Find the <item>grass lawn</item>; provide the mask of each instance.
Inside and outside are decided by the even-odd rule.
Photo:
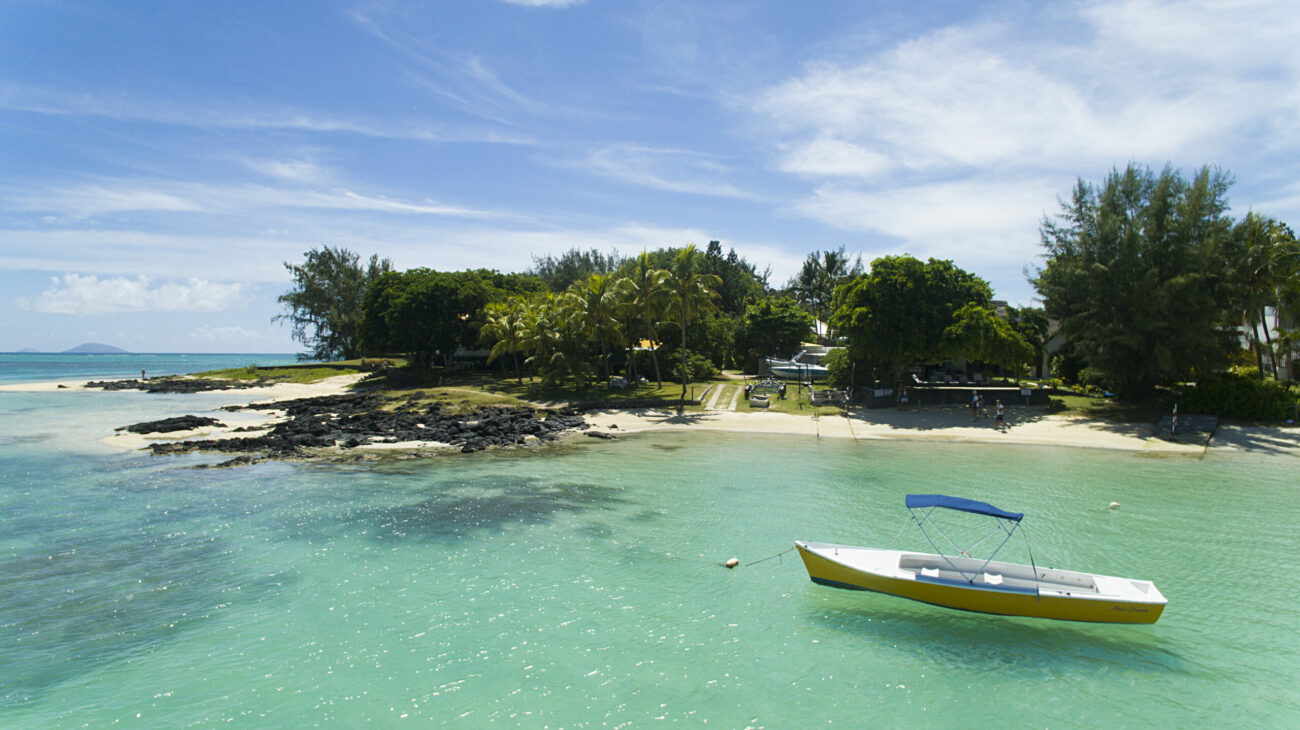
[[[621,403],[645,399],[676,399],[681,396],[682,388],[679,382],[664,381],[662,387],[658,387],[654,381],[644,384],[630,383],[624,388],[606,388],[598,385],[587,388],[574,388],[570,383],[560,386],[543,384],[540,379],[531,380],[524,378],[521,385],[515,377],[503,378],[488,375],[481,373],[455,374],[447,382],[481,389],[522,400],[544,403],[574,403],[607,402],[613,408],[620,407]],[[711,382],[730,382],[719,379],[715,381],[689,383],[686,398],[698,397]]]
[[[297,366],[274,368],[258,368],[254,366],[204,372],[194,374],[194,377],[243,381],[266,381],[276,383],[292,383],[309,384],[333,377],[358,373],[362,370],[349,368]]]
[[[1120,422],[1153,422],[1168,414],[1167,410],[1162,404],[1152,401],[1135,403],[1122,401],[1116,399],[1079,395],[1055,395],[1050,398],[1052,413],[1081,416]]]

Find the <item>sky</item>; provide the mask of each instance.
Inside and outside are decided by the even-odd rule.
[[[900,254],[947,259],[990,282],[997,297],[1022,306],[1037,302],[1027,276],[1042,262],[1038,227],[1079,179],[1095,182],[1130,163],[1191,173],[1208,164],[1232,173],[1231,216],[1254,211],[1300,225],[1300,15],[1286,2],[1099,0],[1092,2],[961,2],[551,0],[170,2],[67,0],[4,0],[0,5],[0,351],[60,351],[93,340],[136,352],[297,352],[276,300],[290,286],[285,264],[324,244],[389,258],[397,268],[527,270],[536,257],[592,248],[624,254],[719,240],[784,286],[810,252],[843,248],[864,260]]]

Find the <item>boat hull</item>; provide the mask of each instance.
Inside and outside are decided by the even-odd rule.
[[[949,608],[991,614],[1089,622],[1151,624],[1159,619],[1167,602],[1149,582],[1051,570],[1054,575],[1090,577],[1108,582],[1125,581],[1135,586],[1142,584],[1149,586],[1148,594],[1139,600],[1084,591],[1071,591],[1067,585],[1053,583],[1049,589],[1019,585],[987,585],[923,575],[921,570],[911,571],[900,568],[900,556],[909,555],[896,551],[797,542],[796,546],[813,582],[834,587],[877,592]],[[991,567],[1001,570],[1029,567],[996,562]],[[854,551],[854,560],[839,560],[836,551]],[[911,558],[942,558],[938,556],[910,554]]]

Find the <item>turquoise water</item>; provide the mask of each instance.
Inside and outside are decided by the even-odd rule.
[[[143,368],[149,377],[242,367],[252,364],[268,366],[296,363],[296,357],[291,354],[226,354],[192,353],[135,354],[0,353],[0,384],[63,380],[119,378],[137,378]]]
[[[540,451],[484,453],[363,467],[268,463],[240,469],[194,470],[207,456],[161,458],[111,451],[96,441],[114,427],[149,417],[214,409],[230,397],[57,392],[0,395],[0,727],[258,727],[361,726],[639,727],[665,723],[735,727],[1227,726],[1292,727],[1300,717],[1300,629],[1289,562],[1300,547],[1295,458],[1269,453],[1211,453],[1203,458],[1161,458],[1079,449],[699,434],[580,441]],[[1020,512],[1044,563],[1153,580],[1172,602],[1156,626],[1106,626],[983,616],[813,585],[794,554],[728,571],[719,565],[733,555],[748,563],[788,549],[795,538],[881,545],[891,543],[904,523],[904,494],[937,491],[977,497]],[[905,546],[925,547],[905,532]]]

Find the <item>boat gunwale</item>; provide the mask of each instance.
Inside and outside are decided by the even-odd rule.
[[[963,590],[972,590],[1015,595],[1036,595],[1040,598],[1095,601],[1112,603],[1140,604],[1163,607],[1169,602],[1151,581],[1055,568],[1047,570],[1090,577],[1094,580],[1094,588],[1073,587],[1053,581],[1040,581],[1037,588],[1022,588],[1018,586],[995,585],[963,580],[925,576],[919,571],[911,571],[900,566],[904,558],[910,557],[944,559],[948,557],[938,554],[796,540],[796,546],[821,558],[850,570],[868,574],[884,580],[907,582],[920,582]],[[896,555],[895,570],[912,576],[885,573],[838,559],[839,556],[824,552],[818,548],[837,548]],[[1097,578],[1109,579],[1131,585],[1134,593],[1103,593]],[[1003,566],[1031,568],[1025,564],[995,561],[988,563],[983,573],[999,571],[988,569]],[[884,591],[833,581],[838,585],[894,595]],[[1148,590],[1138,594],[1137,583],[1147,584]]]

